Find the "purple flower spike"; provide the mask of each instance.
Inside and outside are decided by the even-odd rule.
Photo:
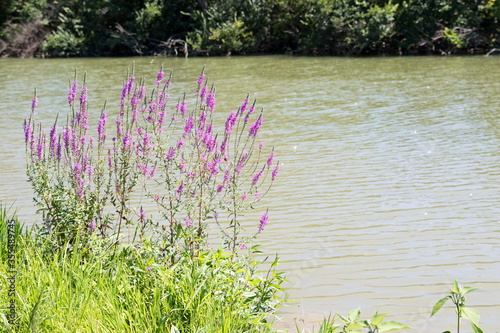
[[[158,124],[160,124],[160,125],[164,123],[165,119],[166,112],[165,111],[161,111],[159,114],[158,120]]]
[[[146,151],[149,147],[150,139],[149,141],[150,135],[151,134],[147,133],[144,135],[143,142],[143,146]]]
[[[199,86],[203,83],[205,78],[205,74],[202,72],[199,77],[197,82]]]
[[[57,125],[54,125],[51,129],[49,137],[49,149],[51,157],[53,157],[54,156],[56,152],[57,142]]]
[[[268,168],[273,164],[274,156],[274,152],[275,151],[271,152],[267,160],[267,164]]]
[[[74,169],[74,177],[75,179],[79,178],[80,174],[81,176],[82,169],[81,164],[77,162],[76,164],[75,162]]]
[[[119,117],[116,118],[117,130],[117,136],[121,136],[123,134],[122,131],[122,119]]]
[[[164,76],[164,71],[162,70],[160,70],[157,76],[156,83],[157,88],[159,88],[161,84],[161,82]]]
[[[180,107],[180,111],[183,117],[184,116],[186,115],[187,104],[187,101],[185,100],[184,100],[181,105]]]
[[[146,216],[144,211],[141,206],[140,213],[140,222],[143,223],[144,223],[145,219],[146,221]]]
[[[38,99],[36,95],[35,95],[32,100],[32,103],[31,108],[34,116],[36,114],[35,110],[37,106]]]
[[[200,93],[200,97],[201,103],[203,103],[205,99],[207,92],[207,86],[205,86],[207,85],[203,86]]]
[[[255,186],[259,180],[259,179],[261,176],[263,172],[263,170],[260,171],[254,176],[252,181],[252,185]]]
[[[190,218],[188,217],[186,217],[185,222],[185,226],[188,227],[192,227],[193,225],[193,224]]]
[[[144,99],[146,95],[146,90],[145,86],[141,86],[140,88],[139,86],[139,100],[144,100]]]
[[[272,173],[272,181],[274,181],[278,173],[279,169],[279,163],[278,163]]]
[[[73,80],[72,86],[68,91],[68,102],[70,106],[74,106],[74,101],[76,97],[77,91],[77,86],[78,84],[76,80],[74,82]]]
[[[184,136],[188,136],[191,132],[192,129],[194,125],[193,119],[192,118],[188,118],[185,126],[185,131]]]
[[[129,79],[128,83],[127,84],[127,93],[131,93],[129,92],[132,91],[133,86],[135,78],[136,77],[132,74]]]
[[[80,114],[84,114],[88,95],[87,94],[87,88],[84,86],[82,86],[79,100],[80,102]]]
[[[245,111],[248,105],[248,98],[246,98],[242,104],[241,103],[240,110],[240,111],[242,115]]]
[[[207,102],[206,100],[207,108],[208,106],[210,112],[213,112],[215,108],[216,101],[215,94],[213,91],[210,91],[207,96]]]
[[[249,131],[249,135],[252,137],[256,137],[258,135],[258,131],[262,125],[263,117],[261,114],[258,119],[256,121],[251,127]]]
[[[98,122],[98,142],[100,143],[104,143],[106,136],[105,129],[107,118],[107,114],[106,110],[103,110],[102,113],[101,117]]]
[[[130,132],[128,132],[124,135],[123,140],[123,146],[124,150],[129,150],[131,149],[132,141],[132,136]]]
[[[33,126],[30,121],[30,117],[28,116],[26,120],[24,122],[24,126],[23,124],[25,135],[25,143],[27,144],[31,139],[32,134],[33,130]]]
[[[42,129],[42,132],[38,139],[37,144],[37,159],[41,161],[43,157],[43,151],[45,147],[46,135],[45,130]]]
[[[62,156],[62,147],[60,142],[61,140],[60,136],[57,144],[57,157],[58,161],[60,161]]]
[[[176,191],[179,196],[179,198],[182,194],[184,187],[182,183],[178,188],[177,191]]]
[[[245,154],[243,153],[240,158],[239,162],[237,166],[236,171],[238,175],[240,174],[242,169],[245,164],[247,158]]]
[[[175,153],[176,152],[174,148],[172,147],[170,147],[169,150],[166,155],[166,159],[169,161],[172,161],[174,159]]]
[[[266,212],[261,218],[259,227],[258,228],[258,233],[262,232],[267,224],[268,224],[268,212]]]
[[[96,226],[92,219],[90,219],[89,222],[89,227],[90,233],[93,233],[95,231],[96,227]]]
[[[246,116],[245,117],[244,122],[247,123],[250,117],[253,113],[255,109],[252,105],[248,110],[248,112]]]
[[[64,128],[62,132],[62,137],[65,145],[65,149],[67,150],[69,149],[71,133],[71,128],[67,127],[68,128]]]
[[[113,156],[111,154],[111,150],[112,149],[108,148],[108,164],[109,168],[112,168],[113,166]]]
[[[227,135],[230,135],[233,128],[238,118],[238,114],[233,110],[230,114],[228,118],[226,120],[225,127],[225,131]]]

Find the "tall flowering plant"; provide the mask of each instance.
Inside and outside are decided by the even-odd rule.
[[[209,85],[203,69],[192,92],[183,95],[169,114],[167,107],[172,74],[166,80],[162,67],[157,76],[151,94],[146,94],[145,80],[137,81],[132,71],[124,83],[116,118],[110,120],[105,106],[101,112],[94,137],[89,135],[86,79],[79,90],[76,75],[68,91],[69,112],[62,126],[58,117],[47,134],[36,120],[37,95],[35,91],[30,114],[24,122],[28,177],[35,191],[37,204],[44,220],[41,233],[52,238],[58,246],[74,239],[77,234],[85,236],[95,235],[118,242],[124,227],[137,227],[142,241],[148,234],[157,241],[162,252],[174,261],[176,253],[187,250],[194,255],[207,239],[207,222],[213,220],[219,226],[225,247],[233,252],[245,247],[248,241],[264,230],[268,220],[268,211],[263,216],[254,231],[241,238],[242,227],[240,223],[242,214],[249,209],[269,191],[280,169],[274,159],[274,149],[264,154],[264,143],[257,140],[264,119],[262,111],[255,113],[255,101],[250,104],[248,95],[238,109],[230,112],[224,124],[223,132],[217,133],[213,117],[216,106],[215,85]],[[134,205],[134,192],[144,190],[149,201],[141,206]],[[154,221],[142,207],[156,207],[162,218]]]

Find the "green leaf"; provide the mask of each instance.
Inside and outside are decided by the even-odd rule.
[[[378,314],[378,312],[377,312],[372,316],[371,323],[372,321],[372,325],[377,326],[382,322],[384,318],[387,314],[388,313],[382,314]]]
[[[340,319],[341,320],[346,324],[348,324],[350,322],[349,319],[337,313],[336,314]]]
[[[463,287],[462,290],[462,294],[464,295],[470,293],[479,289],[480,288],[467,287]]]
[[[346,330],[349,331],[358,329],[366,327],[368,327],[367,323],[366,322],[358,321],[357,322],[353,322],[348,325],[347,324]]]
[[[348,319],[353,322],[358,320],[360,316],[360,308],[352,310],[351,310],[348,315]]]
[[[430,317],[432,317],[436,312],[440,310],[443,305],[445,304],[448,299],[451,299],[451,296],[446,296],[438,301],[434,306]]]
[[[410,329],[411,327],[396,321],[388,321],[386,322],[380,323],[380,325],[378,327],[378,332],[380,333],[397,330],[404,329]]]
[[[472,308],[468,307],[463,307],[462,309],[462,313],[464,318],[467,319],[476,325],[477,325],[480,317],[480,315],[478,311]]]
[[[471,321],[471,326],[472,328],[474,333],[483,333],[483,332],[477,325],[472,322]]]
[[[460,287],[457,281],[455,280],[457,279],[454,279],[452,291],[453,293],[458,294],[460,293]]]

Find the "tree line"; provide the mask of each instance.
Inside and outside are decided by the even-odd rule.
[[[130,0],[124,1],[102,0],[0,0],[0,55],[22,57],[47,56],[120,56],[162,54],[199,55],[217,55],[274,53],[345,55],[486,53],[499,47],[500,19],[500,0],[234,0]]]

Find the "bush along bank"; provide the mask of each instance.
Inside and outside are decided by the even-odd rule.
[[[405,0],[302,0],[200,0],[178,1],[134,0],[119,2],[96,0],[57,1],[53,0],[2,0],[0,4],[0,55],[24,57],[39,56],[108,56],[168,54],[191,55],[216,55],[272,53],[344,55],[457,54],[476,53],[485,54],[500,47],[500,1],[466,1],[444,0],[423,1]]]

